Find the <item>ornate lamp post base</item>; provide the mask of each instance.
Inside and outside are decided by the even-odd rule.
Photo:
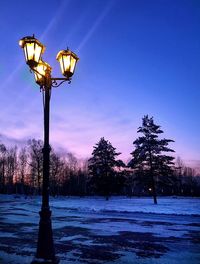
[[[60,259],[55,256],[53,238],[53,236],[51,220],[51,212],[49,209],[45,209],[41,208],[43,209],[39,212],[40,216],[39,229],[38,238],[37,251],[36,256],[31,263],[32,264],[37,264],[41,263],[46,264],[46,263],[51,264],[58,264]]]

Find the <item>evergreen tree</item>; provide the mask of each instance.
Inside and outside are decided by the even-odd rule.
[[[114,184],[117,172],[115,171],[115,167],[118,167],[120,163],[121,164],[122,164],[120,160],[116,160],[116,157],[122,153],[117,153],[115,148],[113,147],[111,143],[103,138],[101,138],[99,142],[94,147],[94,149],[92,153],[92,158],[89,159],[89,163],[88,170],[89,168],[89,173],[92,177],[90,182],[95,192],[101,195],[107,196],[106,197],[107,201],[109,196],[111,194],[114,188]]]
[[[172,165],[174,165],[173,160],[175,158],[164,154],[166,152],[174,152],[174,150],[168,148],[168,144],[175,141],[168,139],[159,139],[158,136],[159,134],[163,133],[159,126],[154,123],[153,117],[149,118],[147,114],[142,120],[142,126],[138,128],[138,133],[142,133],[144,135],[134,140],[133,144],[135,147],[134,151],[131,154],[133,158],[129,163],[129,166],[135,170],[137,175],[141,177],[142,176],[145,183],[149,190],[152,194],[154,199],[154,203],[157,204],[156,185],[159,182],[163,182],[164,185],[170,182],[170,178],[169,176],[173,175]]]

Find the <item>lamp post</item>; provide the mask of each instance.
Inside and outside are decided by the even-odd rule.
[[[75,70],[76,64],[78,60],[77,55],[68,49],[60,51],[57,56],[57,59],[60,63],[62,74],[66,77],[62,78],[53,78],[51,75],[51,69],[50,65],[42,60],[42,54],[44,53],[45,47],[42,43],[37,40],[34,36],[23,37],[19,42],[19,45],[24,49],[25,60],[27,64],[34,73],[36,83],[39,85],[44,97],[44,136],[43,157],[43,175],[42,198],[42,203],[41,210],[39,213],[40,217],[38,238],[37,247],[36,257],[32,262],[32,264],[41,263],[45,263],[54,264],[59,262],[58,258],[56,258],[54,248],[53,235],[51,221],[51,213],[49,205],[49,171],[50,153],[51,149],[49,143],[49,121],[50,103],[51,91],[52,87],[58,87],[64,82],[68,81],[70,84],[71,78]]]

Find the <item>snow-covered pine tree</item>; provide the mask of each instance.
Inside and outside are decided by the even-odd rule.
[[[163,154],[166,152],[174,152],[174,150],[168,148],[168,144],[175,141],[168,139],[159,139],[158,135],[163,133],[159,126],[154,123],[153,117],[149,118],[147,114],[142,120],[142,126],[138,128],[138,133],[142,133],[144,135],[137,138],[133,143],[135,147],[134,151],[131,154],[133,158],[131,160],[128,165],[135,170],[139,174],[141,171],[143,175],[143,179],[147,179],[148,183],[149,191],[151,189],[154,200],[154,204],[157,204],[156,184],[160,181],[169,181],[169,176],[173,174],[172,166],[174,165],[173,161],[174,157]]]
[[[89,164],[88,166],[89,172],[91,176],[91,180],[90,182],[95,192],[98,194],[106,196],[107,201],[113,189],[115,174],[116,173],[114,168],[118,166],[122,162],[116,159],[116,157],[122,153],[116,153],[116,148],[113,147],[111,143],[103,138],[101,138],[99,142],[94,146],[94,149],[92,153],[92,158],[89,159]]]

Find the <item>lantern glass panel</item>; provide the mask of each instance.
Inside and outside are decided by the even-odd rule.
[[[34,47],[34,43],[26,43],[25,46],[26,51],[26,55],[27,61],[33,60],[34,58],[34,50],[35,52]]]
[[[73,75],[75,67],[76,63],[76,59],[73,57],[71,57],[71,64],[70,71]]]
[[[45,71],[46,67],[42,64],[38,64],[38,66],[34,68],[38,71],[36,72],[34,72],[36,81],[37,82],[41,81],[45,75]]]
[[[64,57],[60,56],[59,59],[59,61],[61,69],[62,74],[64,74],[64,70],[63,65],[64,65],[63,60],[62,58]]]
[[[45,80],[46,71],[49,66],[50,71],[51,69],[51,67],[46,63],[42,61],[41,60],[35,68],[33,68],[37,71],[34,71],[35,79],[37,84],[42,85],[44,84]]]
[[[35,46],[35,56],[34,60],[37,62],[39,62],[40,56],[41,56],[42,48],[42,47],[37,44]]]
[[[64,69],[64,73],[66,73],[70,71],[70,55],[64,56],[66,55],[63,55]]]
[[[63,57],[61,55],[59,59],[61,71],[64,76],[64,72],[65,72],[63,67],[64,65],[63,61]]]

